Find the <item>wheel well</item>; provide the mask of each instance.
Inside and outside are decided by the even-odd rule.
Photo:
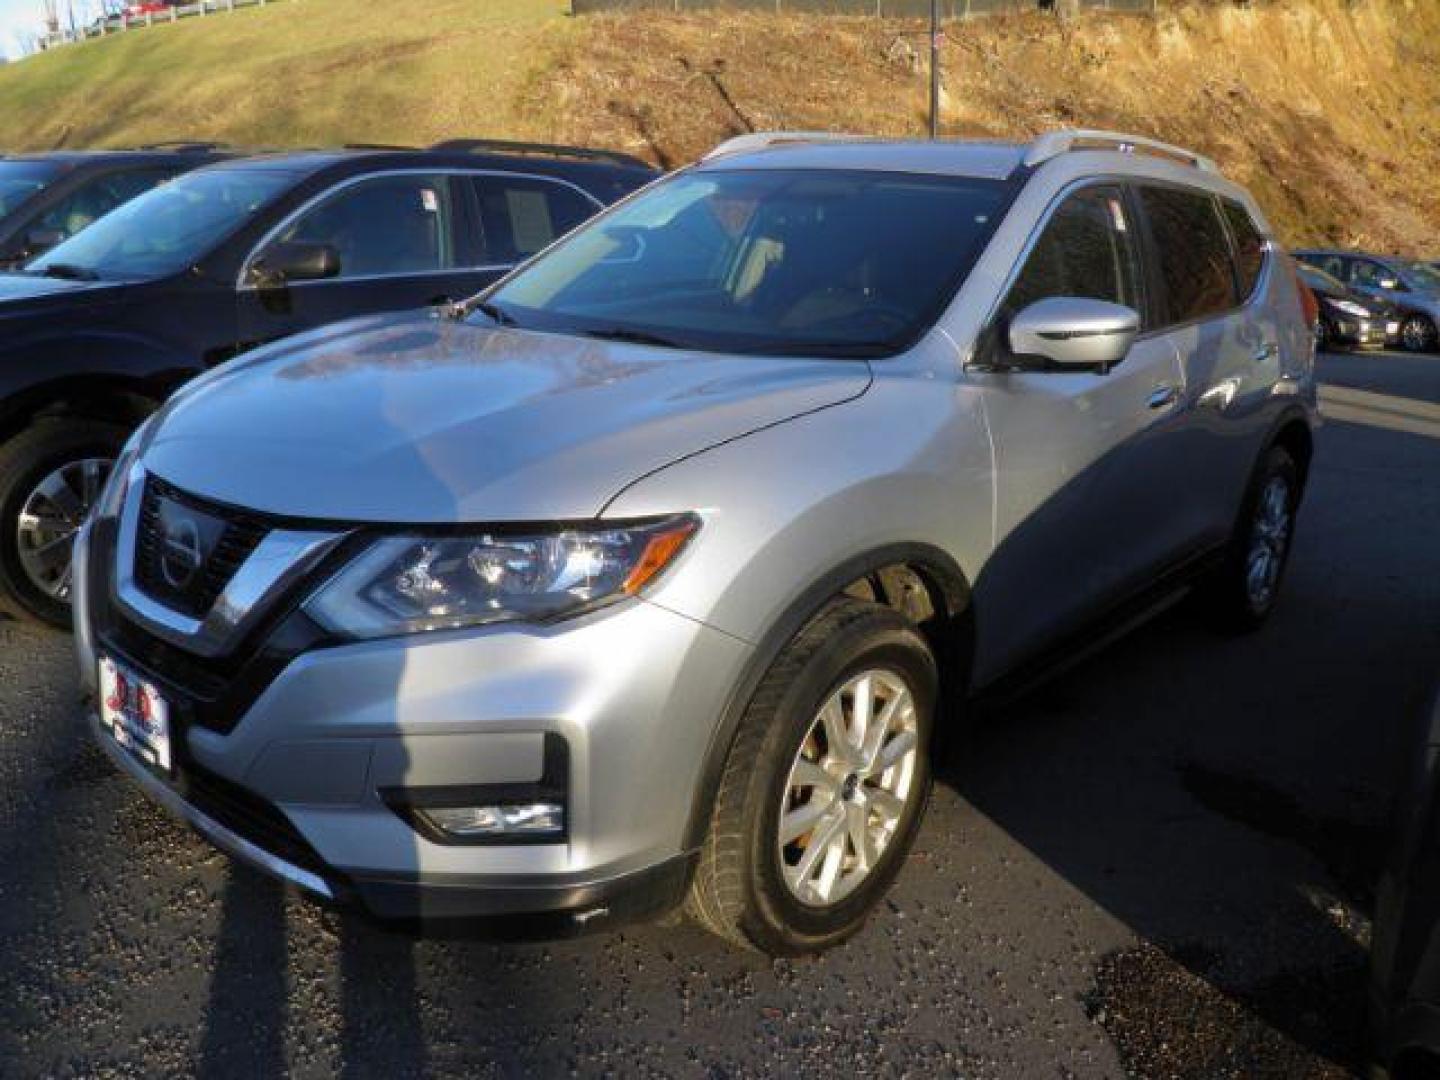
[[[842,595],[885,605],[898,612],[919,629],[934,653],[941,676],[943,702],[957,704],[967,689],[974,641],[973,616],[968,584],[951,572],[920,562],[896,562],[879,567],[852,581],[840,591]]]
[[[135,428],[161,405],[154,398],[131,386],[123,384],[86,382],[88,384],[66,383],[36,389],[11,402],[0,420],[0,441],[9,440],[38,419],[54,417],[69,417],[103,421],[128,428]]]
[[[1303,421],[1296,419],[1288,422],[1277,432],[1273,440],[1273,444],[1284,448],[1296,463],[1302,488],[1306,484],[1313,455],[1313,436],[1308,425]]]

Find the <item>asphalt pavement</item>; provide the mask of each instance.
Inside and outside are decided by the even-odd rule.
[[[1224,640],[1179,608],[1020,702],[979,714],[946,763],[917,849],[888,905],[852,944],[821,959],[775,962],[737,953],[685,924],[649,925],[557,943],[414,937],[316,906],[224,858],[147,803],[88,744],[79,722],[70,641],[60,634],[0,622],[0,1076],[64,1076],[757,1075],[1292,1077],[1346,1075],[1361,1062],[1364,960],[1374,876],[1399,759],[1440,669],[1440,357],[1372,355],[1322,357],[1327,413],[1281,610],[1259,635]]]

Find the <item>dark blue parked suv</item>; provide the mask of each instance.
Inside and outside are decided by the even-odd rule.
[[[620,154],[528,144],[462,141],[423,150],[374,148],[261,156],[197,169],[139,197],[11,275],[0,276],[0,609],[61,624],[68,622],[71,542],[128,432],[185,380],[254,346],[352,316],[438,304],[472,295],[576,225],[658,175],[644,162]]]
[[[210,143],[168,143],[127,150],[93,151],[61,151],[0,157],[0,268],[16,268],[69,238],[120,205],[183,172],[233,156],[233,152]]]

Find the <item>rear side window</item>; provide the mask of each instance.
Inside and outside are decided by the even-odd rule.
[[[1040,300],[1055,297],[1073,297],[1103,300],[1141,310],[1133,235],[1120,190],[1106,186],[1083,190],[1067,199],[1051,217],[1014,284],[1003,308],[1009,316]]]
[[[1248,298],[1253,293],[1263,269],[1265,256],[1265,241],[1256,228],[1248,211],[1240,204],[1224,199],[1222,205],[1231,233],[1235,248],[1235,265],[1242,298]]]
[[[1213,198],[1205,194],[1170,188],[1140,187],[1140,198],[1149,220],[1156,247],[1163,295],[1170,324],[1203,319],[1226,311],[1236,305],[1235,284],[1228,240]]]
[[[481,176],[472,180],[480,207],[484,244],[484,264],[499,265],[518,262],[536,253],[592,216],[598,209],[589,199],[570,187],[547,180],[523,177]]]

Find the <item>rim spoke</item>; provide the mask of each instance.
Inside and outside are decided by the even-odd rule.
[[[824,859],[815,888],[822,899],[830,899],[835,890],[835,886],[840,876],[847,845],[847,836],[844,826],[845,818],[843,814],[836,820],[833,832],[824,849]]]
[[[816,865],[825,853],[836,836],[842,834],[844,818],[837,815],[826,818],[820,828],[816,830],[799,862],[792,871],[792,880],[797,888],[803,889],[815,871]]]
[[[902,690],[887,701],[880,713],[868,730],[861,751],[861,758],[866,768],[872,767],[875,762],[886,737],[894,724],[897,714],[903,706],[908,708],[908,694]]]
[[[815,797],[803,805],[784,815],[781,822],[779,836],[782,844],[789,844],[814,829],[825,817],[827,813],[834,805],[834,800]]]
[[[846,807],[847,827],[850,840],[858,861],[858,869],[869,871],[875,866],[877,855],[875,846],[869,832],[868,821],[869,808],[859,803],[852,803]]]
[[[877,758],[877,766],[882,772],[890,769],[916,748],[918,741],[914,731],[903,731],[883,747]]]
[[[832,794],[837,793],[837,784],[835,778],[817,763],[802,756],[797,759],[791,773],[789,787],[813,787]]]
[[[830,756],[847,760],[853,756],[853,751],[846,728],[843,710],[838,691],[823,707],[821,715]]]
[[[79,497],[63,471],[57,471],[46,478],[36,490],[36,494],[48,501],[68,520],[77,520],[84,508]]]
[[[887,826],[891,826],[898,821],[904,809],[905,804],[903,800],[887,789],[876,787],[869,787],[867,791],[867,795],[872,805],[884,820]]]
[[[72,536],[68,534],[47,542],[26,554],[27,559],[38,573],[49,575],[66,566],[70,559],[73,543]]]
[[[857,681],[852,692],[851,721],[849,727],[851,735],[849,741],[852,748],[863,747],[872,721],[874,698],[874,681],[872,675],[866,674]]]

